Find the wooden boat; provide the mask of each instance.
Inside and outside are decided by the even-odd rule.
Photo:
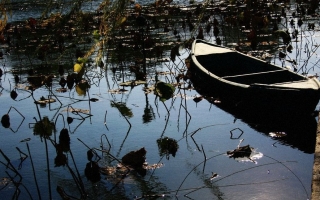
[[[191,67],[190,67],[192,79],[198,81],[202,86],[204,90],[211,91],[220,96],[218,97],[224,101],[230,101],[236,104],[245,103],[253,106],[258,105],[266,109],[275,109],[280,111],[284,110],[296,113],[310,113],[314,111],[319,101],[320,93],[320,83],[316,77],[309,78],[287,69],[247,55],[232,49],[209,43],[202,40],[195,40],[192,45],[191,54]]]

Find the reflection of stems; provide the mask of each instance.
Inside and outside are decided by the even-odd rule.
[[[38,104],[36,104],[37,112],[38,112],[39,120],[43,119],[41,117],[41,115],[39,109]],[[31,91],[31,96],[33,99],[35,103],[36,101],[33,95],[33,91]]]
[[[275,161],[283,166],[293,174],[298,180],[301,184],[304,189],[305,193],[306,193],[307,199],[309,199],[307,190],[306,189],[300,178],[289,168],[281,162],[273,158],[266,155],[263,155]]]
[[[91,148],[86,144],[79,138],[77,138],[81,143],[85,145],[88,149],[92,151],[92,154],[93,152],[95,156],[98,157],[98,161],[102,158],[96,153],[94,149]]]
[[[34,166],[34,165],[31,154],[28,143],[26,143],[30,159],[33,172],[34,179],[36,186],[39,199],[40,200],[41,200],[41,197],[39,188],[37,180],[35,171]]]
[[[191,138],[195,144],[199,152],[200,151],[201,151],[198,145],[194,139],[194,137],[193,136],[199,131],[205,128],[211,127],[212,126],[221,125],[225,125],[230,124],[228,123],[226,124],[215,124],[207,126],[201,127],[194,131],[189,134],[190,135],[191,133]]]
[[[204,161],[203,172],[204,173],[206,162],[207,158],[202,144],[201,146],[204,157]]]
[[[48,178],[48,184],[49,194],[49,198],[52,199],[51,186],[50,169],[49,161],[48,148],[47,141],[47,137],[44,137],[46,152],[46,159],[48,174],[47,172]],[[39,116],[40,121],[42,120],[41,115],[39,109],[38,104],[36,104],[37,111]],[[33,91],[32,90],[31,95],[34,101],[36,101],[33,95]],[[44,133],[46,133],[46,131],[43,126],[43,124],[41,121],[42,128],[44,129]],[[37,122],[36,118],[35,119]]]
[[[176,192],[176,196],[177,195],[180,189],[187,178],[195,169],[203,163],[205,163],[203,162],[205,161],[201,162],[197,165],[191,170],[190,171],[183,180],[178,188]],[[222,155],[226,154],[225,153],[221,153],[221,154],[216,155],[209,158],[209,159]]]
[[[127,139],[128,136],[131,129],[131,126],[130,126],[123,141],[121,145],[120,146],[119,151],[117,155],[119,155],[124,144],[126,139]]]
[[[155,167],[150,175],[148,182],[149,180],[150,182],[150,180],[154,173],[157,168]],[[157,166],[159,164],[166,155],[163,155],[157,163]]]
[[[191,120],[191,116],[187,109],[184,105],[181,104],[181,105],[185,110],[189,117],[189,120],[187,120],[187,115],[186,118],[186,127],[184,132],[183,133],[183,137],[186,133],[187,135],[187,130]]]
[[[129,129],[129,131],[132,126],[130,122],[125,115],[121,112],[120,111],[118,106],[116,102],[112,101],[113,104],[114,102],[114,104],[117,108],[122,116],[125,118],[128,123],[130,127]]]
[[[88,88],[87,91],[89,102],[88,100],[89,104],[89,109],[90,121],[90,125],[92,123],[91,118],[92,114],[91,116],[91,107],[90,94]]]
[[[21,115],[23,119],[15,131],[10,127],[11,131],[13,131],[15,134],[17,132],[25,119],[25,118],[16,108],[11,106],[7,114],[9,114],[9,112],[10,112],[12,108],[16,110],[20,115],[20,117]]]
[[[51,186],[50,170],[49,159],[48,150],[47,139],[48,138],[44,137],[45,146],[46,150],[46,159],[48,174],[47,172],[48,177],[48,181],[49,193],[49,199],[52,199]]]
[[[105,134],[101,135],[101,146],[104,151],[104,149],[102,139],[103,136],[105,137],[108,143],[109,147],[108,152],[110,151],[111,147],[111,145],[108,139],[106,134]]]
[[[0,152],[7,162],[7,164],[6,166],[5,164],[6,168],[12,169],[11,170],[17,174],[15,175],[18,175],[20,179],[20,182],[22,180],[22,176],[21,175],[15,168],[12,164],[9,158],[5,155],[1,149],[0,148]]]
[[[106,109],[104,120],[105,127],[106,127],[109,132],[109,130],[107,126],[106,118],[107,114],[107,110]]]
[[[59,116],[61,115],[63,119],[63,124],[64,124],[63,128],[65,128],[65,122],[64,115],[63,115],[60,113],[59,113],[55,121],[55,130],[56,128],[56,123]],[[56,143],[56,135],[55,133],[54,136],[54,140]],[[56,133],[56,131],[54,132]]]
[[[81,178],[80,174],[76,165],[76,163],[73,156],[71,149],[69,151],[70,154],[75,167],[78,177],[79,180],[75,179],[80,186],[81,189],[79,189],[81,193],[81,196],[84,197],[85,197],[86,194],[82,179]],[[68,166],[70,165],[66,165],[69,167],[67,168],[71,168]],[[72,169],[68,169],[70,170]]]
[[[170,113],[165,103],[163,102],[162,102],[167,111],[168,116],[166,117],[166,121],[163,132],[162,133],[160,137],[161,138],[162,138],[167,127],[169,118],[170,118]]]
[[[199,152],[201,151],[198,145],[192,136],[191,138],[195,144]]]
[[[283,162],[278,161],[276,162],[263,164],[240,170],[225,176],[224,177],[210,183],[216,183],[226,178],[238,173],[252,169],[261,167],[269,165],[277,164],[279,163],[285,166],[286,167],[283,163]],[[277,180],[269,181],[256,183],[242,184],[235,184],[220,186],[215,186],[218,187],[227,187],[241,185],[248,185],[255,184],[268,183],[272,182],[279,181],[279,179]],[[205,188],[208,186],[201,186],[185,194],[185,195],[189,195],[189,194],[199,190],[203,188]],[[194,168],[193,168],[191,172],[196,168],[203,162],[201,162]],[[217,156],[219,156],[217,155],[209,158],[208,160]],[[280,180],[284,180],[285,178],[284,179],[280,179]],[[190,174],[189,172],[188,176]],[[218,154],[221,155],[223,154]],[[289,162],[291,161],[286,161]],[[292,172],[291,169],[290,171]],[[273,159],[272,157],[271,159]]]
[[[19,170],[22,168],[22,164],[24,160],[29,156],[23,152],[17,147],[15,148],[19,151],[20,155],[20,163],[18,167],[18,171]],[[24,156],[25,157],[22,156],[23,154]]]
[[[129,173],[131,171],[129,167],[125,165],[123,165],[127,170],[127,171],[115,185],[111,188],[109,192],[113,190],[121,181],[122,183],[122,181]],[[95,148],[95,150],[101,151],[108,154],[108,156],[112,157],[112,158],[120,163],[122,163],[121,160],[120,160],[111,154],[109,154],[111,153],[100,149]]]
[[[15,185],[16,189],[16,190],[12,198],[12,199],[16,199],[14,198],[15,196],[17,200],[20,192],[19,186],[22,185],[20,186],[24,187],[28,194],[31,200],[32,199],[33,199],[30,192],[29,191],[23,184],[21,181],[22,181],[22,177],[21,175],[12,164],[9,158],[3,153],[1,149],[0,148],[0,152],[7,162],[6,166],[3,162],[0,161],[4,165],[15,173],[15,176],[13,177],[11,177],[9,173],[6,170],[6,173],[9,177],[12,183]],[[17,176],[19,176],[19,181],[15,181],[14,178]],[[18,194],[16,193],[19,192]],[[18,196],[16,196],[17,194]]]
[[[33,199],[31,194],[28,189],[27,189],[23,183],[21,183],[21,180],[18,182],[15,181],[13,176],[12,178],[9,173],[6,170],[6,173],[10,179],[12,183],[13,183],[16,188],[16,190],[12,197],[12,199],[20,199],[18,198],[21,192],[19,188],[20,185],[25,189],[28,194],[30,199]]]
[[[68,164],[66,164],[69,171],[73,178],[76,183],[77,187],[80,192],[82,197],[84,197],[83,191],[81,185],[82,187],[82,185],[78,179],[77,178],[75,174]]]

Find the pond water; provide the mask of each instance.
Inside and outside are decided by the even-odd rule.
[[[26,89],[28,74],[19,72],[20,82],[16,84],[14,66],[18,61],[11,58],[15,56],[6,54],[0,62],[0,67],[7,72],[2,75],[0,85],[0,116],[8,113],[10,117],[10,128],[0,127],[1,140],[0,145],[0,194],[3,199],[12,198],[17,187],[10,181],[10,177],[19,184],[19,199],[36,199],[61,198],[56,189],[59,185],[67,194],[80,199],[80,192],[74,179],[81,179],[89,199],[140,199],[157,197],[167,199],[285,199],[310,199],[316,128],[317,118],[312,117],[291,122],[290,117],[272,121],[272,119],[264,120],[264,113],[260,113],[255,119],[250,118],[249,113],[239,113],[218,102],[213,104],[204,99],[196,104],[194,98],[202,95],[193,89],[175,88],[174,97],[162,102],[154,93],[145,93],[145,87],[155,84],[154,75],[158,72],[158,79],[170,83],[179,72],[186,72],[185,59],[189,56],[190,50],[181,47],[176,61],[157,62],[149,70],[149,77],[146,84],[129,87],[118,86],[121,82],[134,79],[134,74],[129,71],[112,71],[112,65],[102,68],[94,65],[87,74],[92,82],[87,92],[75,87],[64,93],[58,92],[60,76],[57,74],[53,79],[51,92],[45,87],[40,87],[32,93]],[[101,180],[93,183],[87,179],[84,172],[87,162],[87,151],[94,148],[100,158],[99,166],[105,169],[115,169],[122,157],[131,151],[138,150],[143,147],[147,150],[146,161],[151,168],[154,163],[159,167],[146,170],[144,174],[132,169],[125,177],[121,172],[101,174]],[[55,167],[56,149],[52,141],[59,141],[59,133],[64,128],[68,129],[70,136],[70,150],[67,154],[68,165]],[[50,135],[51,140],[46,140],[34,131],[37,121],[45,117],[55,124],[57,130]],[[233,158],[228,156],[227,152],[235,149],[239,146],[249,145],[254,148],[250,158]],[[177,151],[163,151],[158,142],[172,141]],[[40,105],[33,102],[47,96],[57,100],[53,103]],[[288,135],[281,137],[272,137],[271,132],[284,132]],[[311,36],[305,36],[318,44],[317,32]],[[310,58],[309,63],[318,63],[317,51],[314,56]],[[25,16],[15,14],[12,20],[21,20]],[[318,64],[309,73],[319,73]],[[12,100],[12,89],[19,95]],[[68,125],[66,117],[72,118],[73,122]],[[1,49],[6,49],[7,45],[2,45]],[[306,56],[307,52],[303,52],[301,57]],[[124,93],[117,89],[125,89]],[[297,62],[303,62],[302,58]],[[28,154],[28,158],[22,160]],[[10,165],[6,165],[10,159]]]

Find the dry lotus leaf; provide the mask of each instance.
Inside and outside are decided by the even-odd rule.
[[[269,136],[274,137],[280,138],[281,137],[285,137],[287,134],[284,132],[271,132],[270,131]]]
[[[71,108],[67,108],[69,109],[65,109],[61,111],[75,112],[86,114],[89,114],[90,112],[90,110],[84,109]]]

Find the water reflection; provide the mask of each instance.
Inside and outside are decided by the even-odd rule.
[[[314,154],[315,146],[315,139],[317,126],[317,122],[314,116],[307,114],[301,113],[301,115],[293,114],[294,110],[290,113],[286,113],[281,110],[267,110],[261,107],[243,102],[240,104],[234,104],[226,102],[222,100],[217,103],[217,99],[221,99],[221,96],[215,92],[214,88],[211,88],[213,92],[209,92],[201,86],[197,85],[196,81],[193,81],[194,87],[200,94],[204,96],[206,100],[228,113],[234,116],[234,122],[240,120],[249,125],[253,129],[257,131],[271,137],[269,133],[286,133],[280,137],[272,137],[275,141],[274,146],[276,147],[276,142],[296,148],[306,153]]]
[[[162,158],[162,156],[166,156],[166,159],[169,160],[170,154],[174,157],[175,157],[177,151],[179,147],[179,146],[176,140],[171,138],[165,137],[163,138],[161,138],[157,139],[157,143],[159,151],[159,154]]]
[[[33,129],[34,133],[34,135],[40,135],[40,137],[46,137],[51,136],[53,131],[55,131],[55,126],[53,122],[51,122],[47,116],[44,116],[42,120],[36,122]]]
[[[148,123],[152,121],[154,118],[155,120],[155,114],[152,107],[149,103],[148,98],[148,94],[145,94],[146,105],[144,109],[144,113],[142,117],[143,121],[143,123]]]

